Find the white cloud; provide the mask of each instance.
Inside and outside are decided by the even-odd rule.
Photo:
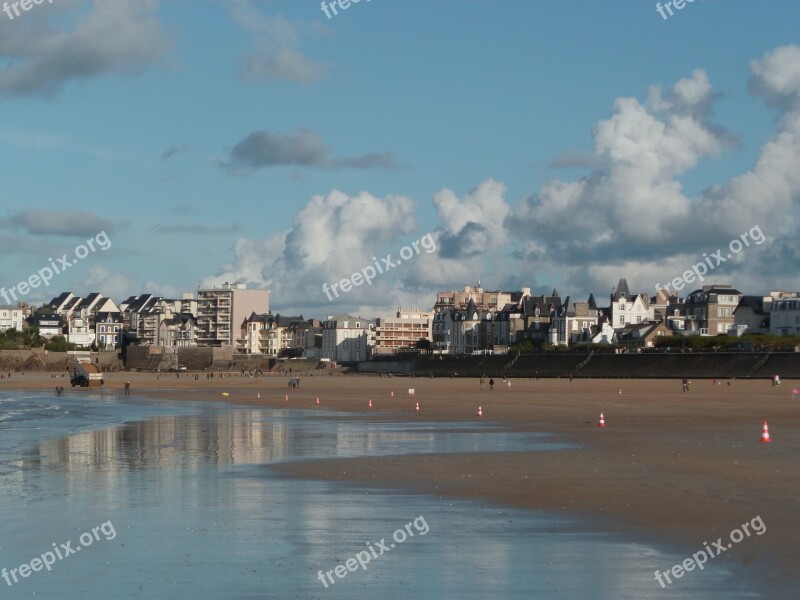
[[[255,49],[245,56],[242,68],[243,75],[248,78],[292,81],[307,84],[319,80],[325,76],[327,69],[324,65],[305,56],[300,50],[301,40],[300,32],[301,26],[279,15],[268,16],[260,12],[251,0],[233,0],[230,4],[233,18],[244,30],[249,32],[254,44]]]

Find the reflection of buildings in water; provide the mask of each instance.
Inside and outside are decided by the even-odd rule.
[[[408,450],[412,443],[415,452],[434,451],[435,433],[429,433],[381,431],[373,431],[371,425],[365,424],[366,431],[357,429],[351,424],[339,423],[337,427],[336,436],[336,455],[345,457],[358,456],[378,452],[385,453],[387,449],[397,448],[399,452]]]
[[[194,470],[205,464],[228,465],[265,463],[288,455],[292,438],[288,423],[267,419],[264,415],[241,410],[237,410],[214,415],[165,416],[108,429],[86,432],[55,440],[43,440],[36,449],[24,457],[23,465],[26,469],[55,468],[63,472],[111,472],[177,464]]]

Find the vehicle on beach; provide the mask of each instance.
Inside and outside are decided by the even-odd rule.
[[[96,366],[89,361],[79,359],[70,375],[70,382],[73,387],[98,387],[103,385],[104,381],[101,373]]]

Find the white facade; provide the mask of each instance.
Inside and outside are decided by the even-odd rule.
[[[771,305],[770,320],[770,333],[774,335],[785,336],[793,336],[800,335],[800,293],[793,296],[785,297],[773,300]]]
[[[375,324],[372,320],[359,317],[344,315],[335,318],[331,317],[322,323],[322,348],[321,357],[340,362],[362,361],[367,360],[371,357],[371,348],[374,344],[375,338]]]
[[[98,346],[108,348],[114,348],[121,342],[122,318],[120,312],[113,312],[106,314],[105,319],[95,321],[95,338]]]
[[[87,347],[92,345],[95,340],[95,336],[94,331],[88,320],[78,316],[72,315],[69,320],[68,325],[67,341],[74,344]]]
[[[630,324],[639,324],[647,321],[649,317],[649,309],[643,299],[643,295],[637,295],[632,298],[620,298],[611,302],[612,327],[617,330],[621,329]]]
[[[23,323],[22,309],[8,306],[0,306],[0,331],[5,331],[9,329],[15,329],[18,331],[22,331]]]

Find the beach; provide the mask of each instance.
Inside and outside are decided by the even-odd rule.
[[[800,586],[795,566],[800,552],[800,521],[796,517],[800,496],[797,457],[800,446],[800,406],[791,393],[796,381],[773,387],[768,380],[694,381],[689,392],[681,392],[681,380],[512,380],[510,386],[496,377],[494,390],[480,389],[479,380],[349,376],[302,375],[300,388],[287,388],[288,376],[193,378],[193,374],[170,375],[109,373],[103,392],[118,391],[128,379],[135,394],[172,400],[213,401],[287,409],[345,412],[338,419],[354,422],[417,422],[501,425],[505,431],[546,433],[573,446],[552,451],[431,453],[409,455],[307,460],[267,465],[263,467],[288,478],[331,481],[479,501],[483,504],[550,511],[580,517],[596,529],[641,536],[687,552],[686,557],[758,516],[766,526],[765,535],[750,535],[715,558],[743,578],[761,580],[768,590]],[[55,380],[44,374],[15,376],[0,389],[52,389]],[[773,443],[760,443],[762,421],[768,421]],[[606,427],[598,427],[599,413],[604,412]],[[476,417],[479,405],[484,416]]]

